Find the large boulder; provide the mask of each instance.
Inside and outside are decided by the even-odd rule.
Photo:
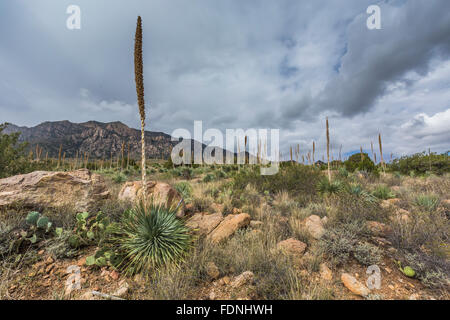
[[[250,222],[251,218],[247,213],[243,213],[235,215],[230,215],[226,216],[224,220],[208,235],[207,239],[214,243],[218,243],[229,238],[239,229],[248,226]]]
[[[223,217],[221,213],[208,214],[206,213],[197,213],[187,220],[186,225],[200,235],[207,235],[213,231],[222,221]]]
[[[18,204],[24,207],[37,209],[44,208],[72,207],[77,212],[89,211],[98,208],[101,201],[110,198],[110,192],[107,188],[102,177],[85,169],[69,172],[56,172],[36,171],[31,173],[0,179],[0,207],[6,207]]]
[[[184,213],[184,203],[182,203],[182,198],[178,192],[168,184],[166,183],[154,181],[147,181],[147,200],[152,199],[156,203],[164,204],[169,206],[173,206],[175,207],[179,205],[178,215],[183,217]],[[126,182],[121,189],[118,196],[118,200],[124,201],[137,202],[142,196],[142,181],[135,181],[133,182]]]

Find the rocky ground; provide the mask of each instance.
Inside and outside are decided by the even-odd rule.
[[[76,172],[52,173],[39,172],[0,180],[0,191],[2,256],[0,298],[7,299],[271,299],[449,299],[448,243],[428,243],[424,233],[444,234],[448,238],[449,176],[421,178],[399,177],[389,174],[376,178],[356,174],[340,177],[351,185],[356,183],[368,192],[365,200],[348,199],[340,193],[317,194],[313,190],[308,200],[302,195],[281,190],[275,193],[257,190],[251,183],[237,194],[230,185],[234,178],[215,174],[217,169],[211,168],[189,178],[157,172],[150,175],[149,192],[162,202],[177,203],[183,198],[183,205],[177,215],[186,222],[195,238],[195,245],[185,262],[177,267],[169,266],[149,275],[126,276],[111,266],[86,266],[86,259],[99,248],[94,244],[78,249],[71,257],[58,257],[50,246],[51,239],[45,239],[13,253],[5,249],[13,236],[20,237],[25,208],[32,207],[47,213],[61,227],[70,226],[71,212],[92,211],[100,203],[102,212],[109,211],[111,218],[118,214],[139,196],[141,184],[132,181],[139,175],[128,174],[126,182],[115,178],[114,173],[82,170]],[[405,258],[411,247],[427,255],[426,262],[439,253],[441,269],[428,272],[419,268],[422,259],[413,266],[413,260]],[[439,200],[429,208],[421,208],[428,203],[417,202],[423,193],[435,195]],[[367,271],[370,265],[377,265],[381,273],[379,289],[373,286],[373,273]],[[421,230],[430,217],[444,217],[434,229]],[[178,193],[180,183],[189,185],[193,188],[189,194]],[[353,231],[352,214],[364,216]],[[404,270],[411,264],[416,274],[412,276]],[[61,208],[68,212],[62,217]],[[378,189],[381,184],[388,189]],[[213,180],[205,177],[215,175]]]

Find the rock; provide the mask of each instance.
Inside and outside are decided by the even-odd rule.
[[[392,228],[386,224],[375,221],[367,221],[366,226],[367,224],[367,227],[374,235],[386,237],[390,232],[392,232]]]
[[[277,248],[282,251],[291,255],[296,256],[303,256],[307,246],[306,244],[300,241],[293,238],[289,238],[289,239],[282,241],[277,244]]]
[[[234,279],[231,283],[231,287],[235,288],[239,288],[245,285],[250,284],[253,282],[254,276],[253,272],[249,271],[245,271]]]
[[[170,206],[177,206],[182,199],[178,192],[168,184],[166,183],[154,181],[147,181],[147,199],[152,198],[156,203],[163,204]],[[142,196],[142,181],[135,181],[133,182],[126,182],[121,189],[118,195],[118,199],[124,201],[137,202]],[[184,216],[184,204],[181,204],[178,211],[177,216]]]
[[[325,263],[322,263],[320,266],[320,274],[322,279],[327,281],[331,281],[333,277],[332,276],[332,272]]]
[[[250,227],[253,229],[260,229],[262,227],[263,223],[263,222],[255,220],[251,220],[253,221],[250,221]]]
[[[316,215],[312,215],[305,219],[305,226],[309,233],[316,239],[320,239],[325,231],[322,221],[320,217]]]
[[[322,224],[323,225],[324,225],[328,222],[328,218],[329,217],[325,216],[321,218]]]
[[[370,290],[364,285],[360,282],[354,277],[347,273],[343,273],[341,276],[341,281],[343,282],[344,286],[348,288],[351,292],[357,295],[364,297],[368,296],[370,294]]]
[[[101,201],[110,198],[110,193],[106,186],[102,177],[98,174],[92,173],[86,169],[69,172],[56,172],[36,171],[31,173],[0,179],[0,207],[7,207],[17,203],[26,208],[52,208],[69,207],[78,212],[91,211],[96,209]]]
[[[126,296],[127,295],[129,290],[129,286],[127,282],[123,282],[125,283],[121,284],[120,288],[111,295],[122,298]]]
[[[119,273],[117,271],[113,270],[114,271],[111,271],[109,275],[110,275],[110,277],[114,280],[118,280],[119,278]]]
[[[230,277],[226,276],[224,277],[219,280],[219,284],[222,285],[228,285],[232,282],[231,281]]]
[[[209,277],[214,280],[218,278],[220,276],[220,272],[218,268],[214,262],[209,262],[206,267],[206,272]]]
[[[223,220],[223,215],[220,213],[209,214],[205,213],[197,213],[187,220],[186,225],[190,228],[194,230],[197,234],[206,235],[210,234]]]
[[[232,210],[232,214],[236,214],[235,215],[242,213],[242,210],[238,208],[233,208]]]
[[[246,213],[242,213],[235,215],[229,215],[208,235],[207,239],[214,243],[218,243],[229,238],[231,236],[239,229],[248,226],[251,220],[250,216]]]

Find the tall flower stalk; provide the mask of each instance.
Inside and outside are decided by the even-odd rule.
[[[330,144],[329,127],[328,116],[326,119],[326,130],[327,148],[327,155],[328,177],[330,182],[331,182],[331,178],[330,163],[330,152],[329,154]]]
[[[145,144],[145,109],[144,90],[143,67],[142,32],[142,21],[140,16],[138,16],[137,23],[135,38],[134,65],[135,63],[135,76],[136,88],[138,103],[139,110],[141,122],[141,161],[142,183],[142,196],[145,204],[147,187],[146,182],[146,167]]]

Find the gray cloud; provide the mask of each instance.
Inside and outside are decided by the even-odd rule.
[[[442,151],[448,149],[449,132],[441,129],[435,119],[450,108],[448,89],[450,78],[450,3],[445,0],[430,0],[384,1],[380,3],[382,10],[382,30],[369,31],[366,27],[366,9],[374,0],[262,1],[255,2],[233,1],[180,0],[147,2],[132,0],[125,2],[100,0],[54,1],[3,0],[0,4],[0,122],[7,121],[22,125],[34,125],[46,120],[97,121],[121,121],[133,127],[139,127],[133,69],[133,41],[136,17],[141,14],[144,24],[144,54],[145,84],[149,129],[170,133],[176,128],[183,127],[192,130],[193,120],[204,120],[204,127],[231,128],[280,128],[284,154],[289,147],[298,143],[305,152],[316,141],[319,153],[324,151],[324,118],[329,115],[335,151],[342,144],[344,150],[358,150],[360,145],[367,147],[380,131],[385,138],[386,151],[398,154],[414,152],[429,147]],[[66,9],[69,4],[78,4],[82,11],[82,30],[72,31],[65,28]],[[420,125],[406,129],[407,125],[424,120]]]

